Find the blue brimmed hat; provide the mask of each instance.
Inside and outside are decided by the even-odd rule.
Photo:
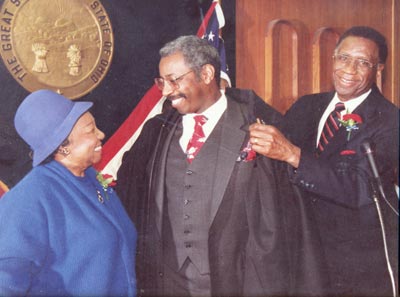
[[[74,102],[59,94],[49,90],[38,90],[27,96],[18,108],[14,120],[15,127],[18,133],[32,149],[33,153],[33,167],[37,166],[56,150],[68,136],[77,121],[93,104],[92,102]]]

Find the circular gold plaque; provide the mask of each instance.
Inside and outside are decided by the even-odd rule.
[[[6,67],[17,82],[30,92],[40,89],[50,89],[58,92],[71,99],[78,98],[86,94],[97,86],[105,76],[110,66],[113,54],[114,40],[110,19],[100,1],[92,0],[5,0],[2,6],[0,22],[0,50],[2,59]]]

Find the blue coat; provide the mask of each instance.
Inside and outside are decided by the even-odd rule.
[[[0,200],[0,296],[16,295],[85,296],[134,296],[136,292],[136,281],[134,267],[134,261],[136,245],[136,229],[128,217],[115,192],[110,187],[106,194],[96,178],[96,171],[92,168],[87,169],[84,177],[77,177],[58,162],[53,161],[47,164],[36,167]],[[100,203],[96,189],[99,190],[105,202]]]

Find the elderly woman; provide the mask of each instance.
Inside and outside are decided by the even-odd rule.
[[[92,115],[88,110],[93,104],[89,102],[74,102],[58,94],[48,90],[39,90],[29,95],[18,108],[15,118],[15,126],[18,133],[30,146],[33,152],[33,169],[13,188],[0,199],[0,296],[30,295],[35,296],[134,296],[136,292],[134,261],[136,245],[136,231],[110,184],[110,180],[97,173],[92,166],[101,159],[103,132],[98,129]]]

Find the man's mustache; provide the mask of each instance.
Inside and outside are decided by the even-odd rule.
[[[167,100],[173,101],[174,100],[179,98],[183,98],[186,99],[186,95],[185,95],[181,93],[173,95],[171,95],[167,96]]]

